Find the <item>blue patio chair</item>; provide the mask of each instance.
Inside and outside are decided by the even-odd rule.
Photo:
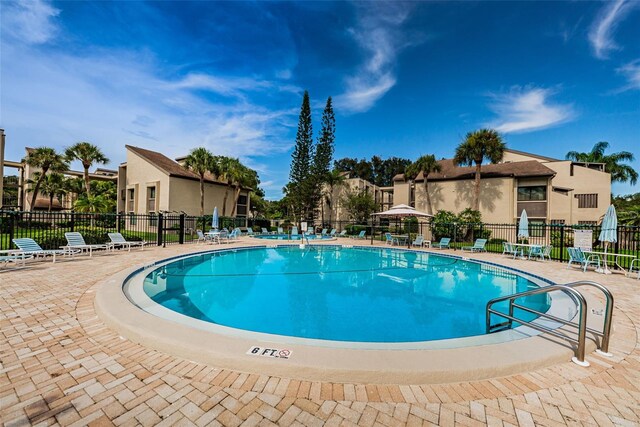
[[[503,242],[503,250],[502,254],[505,255],[512,255],[514,259],[515,259],[517,255],[523,256],[523,252],[521,247],[516,246],[509,242]]]
[[[347,234],[347,230],[345,229],[341,231],[337,236],[338,237],[348,237]]]
[[[356,239],[361,240],[366,239],[366,230],[362,230],[358,235],[354,236],[351,237],[354,239]]]
[[[300,235],[299,234],[297,226],[292,226],[290,234],[290,239],[298,239]]]
[[[269,234],[269,231],[264,227],[261,228],[261,233],[264,235]]]
[[[250,227],[248,227],[247,230],[247,235],[250,236],[254,236],[255,234],[252,228]]]
[[[466,246],[462,247],[462,250],[465,251],[478,252],[482,252],[486,251],[485,246],[487,242],[487,239],[476,239],[473,246]]]
[[[65,232],[65,237],[67,241],[67,245],[60,248],[66,251],[72,251],[79,250],[81,253],[87,251],[91,257],[94,249],[103,249],[107,250],[110,249],[110,246],[106,244],[87,244],[84,239],[81,233],[77,232]]]
[[[533,245],[529,247],[528,259],[530,260],[537,257],[544,261],[545,257],[544,254],[544,246],[540,245]]]
[[[56,250],[46,250],[42,249],[38,243],[34,240],[30,238],[15,238],[17,239],[12,239],[13,243],[17,246],[21,253],[31,256],[35,258],[40,257],[52,256],[54,264],[55,263],[57,255],[63,255],[72,254],[74,251]]]
[[[277,227],[277,234],[284,234],[284,230],[283,227]]]
[[[329,234],[330,237],[335,237],[336,235],[337,230],[335,228],[331,230]]]
[[[442,237],[439,243],[434,243],[431,245],[433,248],[446,249],[450,249],[450,243],[451,239],[446,237]]]
[[[418,235],[417,235],[415,240],[412,242],[412,246],[424,247],[424,236],[420,234]]]
[[[588,266],[592,265],[599,269],[601,265],[601,260],[599,256],[594,254],[587,256],[584,253],[581,248],[575,247],[569,247],[567,249],[569,256],[569,261],[567,267],[568,269],[574,263],[578,264],[583,270],[585,273]]]
[[[322,228],[321,235],[322,236],[323,236],[327,235],[328,229],[324,228],[323,230]]]
[[[387,245],[391,245],[395,244],[394,239],[392,236],[392,234],[387,232],[386,234],[385,232],[385,242]]]

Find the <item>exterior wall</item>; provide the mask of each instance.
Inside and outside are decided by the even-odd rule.
[[[480,201],[480,211],[484,222],[499,223],[513,223],[515,216],[515,187],[513,178],[491,178],[481,180]],[[431,181],[428,185],[433,210],[434,214],[440,210],[448,210],[457,214],[471,206],[474,188],[474,180],[454,180],[452,181]],[[415,208],[426,212],[426,196],[423,183],[418,181],[415,190]],[[408,192],[401,186],[403,193]],[[394,203],[403,203],[394,199]],[[407,183],[403,184],[408,187]]]
[[[181,178],[171,177],[170,182],[170,193],[168,202],[169,210],[183,211],[189,215],[200,215],[200,196],[199,181],[192,180]],[[205,183],[204,194],[204,209],[205,215],[211,215],[215,207],[218,207],[219,216],[231,216],[235,195],[233,190],[229,190],[225,214],[222,210],[226,186],[218,184]],[[249,197],[249,192],[243,189],[240,194]],[[247,210],[249,211],[250,207],[248,201]]]
[[[576,224],[582,221],[598,221],[605,213],[611,201],[611,178],[610,174],[581,166],[573,165],[571,161],[546,162],[544,165],[554,170],[556,174],[552,181],[552,186],[569,188],[573,190],[566,195],[551,191],[551,208],[549,220],[564,220],[566,224]],[[580,194],[598,194],[598,208],[580,208],[576,196]]]
[[[322,199],[318,208],[318,213],[323,224],[336,221],[350,221],[348,212],[342,207],[341,200],[350,192],[357,192],[365,190],[373,194],[375,201],[380,204],[388,202],[391,197],[388,192],[384,192],[381,188],[365,180],[358,178],[347,178],[341,186],[335,186],[331,198],[333,206],[330,206],[325,197]]]
[[[139,214],[146,214],[150,212],[157,212],[163,210],[169,210],[169,176],[164,172],[136,154],[128,150],[127,154],[126,177],[124,185],[122,185],[120,179],[118,184],[119,192],[119,197],[121,197],[120,189],[125,189],[124,211]],[[156,201],[154,210],[148,209],[147,202],[147,188],[156,186]],[[134,189],[134,193],[135,201],[133,211],[129,210],[129,190]]]
[[[533,155],[528,155],[525,153],[516,153],[509,151],[505,151],[504,154],[503,159],[501,163],[511,162],[516,163],[514,162],[529,161],[534,160],[539,162],[546,163],[547,161],[541,159],[537,156]]]
[[[410,195],[411,193],[411,181],[395,181],[394,186],[393,195],[394,205],[404,204],[411,205]]]

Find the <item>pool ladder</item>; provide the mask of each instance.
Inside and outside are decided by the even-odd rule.
[[[486,332],[491,333],[509,329],[513,326],[514,321],[521,324],[571,342],[577,345],[576,353],[572,361],[581,366],[589,366],[589,362],[585,360],[585,345],[587,332],[601,338],[597,352],[608,357],[612,356],[608,351],[614,300],[613,296],[609,290],[601,284],[591,281],[577,281],[571,283],[547,286],[492,299],[486,305]],[[525,297],[540,294],[546,294],[555,291],[564,292],[570,296],[576,304],[578,311],[578,322],[562,319],[556,316],[535,310],[517,303],[516,300]],[[602,292],[606,299],[603,327],[601,331],[587,327],[587,303],[582,293],[575,289],[583,286],[594,287]],[[570,327],[577,328],[577,337],[570,336],[559,332],[555,329],[547,327],[535,322],[535,319],[531,321],[526,321],[515,316],[514,309],[519,309]],[[494,309],[493,304],[509,300],[509,309],[508,314]],[[502,323],[491,324],[491,314],[507,319]]]

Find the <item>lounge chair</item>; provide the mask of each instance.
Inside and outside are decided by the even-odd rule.
[[[264,227],[262,227],[261,230],[261,232],[263,235],[270,234],[268,230]]]
[[[337,230],[335,228],[331,230],[329,234],[330,237],[335,237],[336,235]]]
[[[23,268],[26,260],[32,258],[32,256],[19,251],[6,251],[2,250],[0,253],[6,253],[6,255],[0,255],[0,265],[8,266],[9,263],[17,264],[21,262]]]
[[[327,234],[328,230],[329,229],[324,228],[323,230],[322,228],[321,235],[321,236],[325,236]]]
[[[361,230],[359,234],[355,236],[352,236],[353,239],[361,240],[366,239],[366,230]]]
[[[253,236],[255,235],[253,229],[250,227],[248,227],[247,230],[247,235],[249,236]]]
[[[586,272],[587,267],[591,265],[595,266],[599,270],[601,265],[601,260],[599,256],[594,254],[587,256],[584,253],[581,248],[575,247],[568,247],[567,249],[569,256],[569,261],[567,267],[568,269],[573,263],[577,263],[583,270],[583,272]]]
[[[60,249],[67,250],[78,250],[81,252],[88,251],[91,257],[94,249],[103,249],[108,250],[110,245],[104,244],[87,244],[84,239],[81,233],[77,232],[66,232],[65,235],[68,244]]]
[[[277,227],[277,234],[281,234],[279,235],[285,234],[284,231],[283,227]]]
[[[466,246],[462,247],[462,250],[465,251],[478,252],[482,252],[486,251],[485,246],[487,242],[487,239],[476,239],[473,246]]]
[[[297,226],[293,226],[291,229],[290,235],[290,239],[298,238],[299,236],[299,234]]]
[[[424,236],[420,234],[416,236],[416,239],[412,242],[412,246],[423,247],[424,245]]]
[[[439,243],[433,243],[432,246],[433,248],[446,249],[450,249],[450,243],[451,239],[446,237],[442,237]]]
[[[512,255],[514,259],[515,259],[517,255],[523,256],[523,252],[521,247],[516,246],[509,242],[503,242],[503,250],[502,254],[505,255]]]
[[[337,236],[338,237],[348,237],[347,234],[347,230],[345,229],[341,231]]]
[[[15,238],[17,239],[12,239],[13,243],[17,246],[21,253],[35,258],[40,257],[52,256],[54,264],[55,263],[57,255],[62,255],[73,254],[74,251],[61,250],[45,250],[41,248],[35,240],[28,238]]]
[[[121,233],[113,232],[115,233],[107,233],[111,241],[108,245],[110,249],[114,249],[117,247],[127,247],[128,251],[130,252],[132,246],[139,246],[143,251],[146,242],[142,241],[127,241]]]

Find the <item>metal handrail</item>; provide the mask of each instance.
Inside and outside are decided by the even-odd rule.
[[[486,329],[487,333],[495,332],[498,327],[511,327],[514,321],[577,344],[576,356],[572,360],[583,367],[590,364],[584,360],[585,354],[586,330],[603,338],[598,351],[605,355],[610,356],[608,350],[614,299],[609,290],[600,284],[592,281],[579,281],[565,284],[547,286],[493,299],[488,302],[486,308]],[[537,294],[545,294],[554,291],[562,291],[574,297],[576,304],[579,309],[579,321],[576,323],[514,303],[516,299]],[[600,290],[606,297],[605,319],[602,332],[587,327],[587,303],[583,295],[574,288],[580,286],[591,286]],[[549,319],[562,324],[578,328],[578,335],[577,339],[568,336],[557,332],[553,329],[515,317],[514,312],[515,308]],[[509,315],[495,310],[491,307],[496,303],[509,300]],[[491,313],[504,318],[508,320],[491,326]]]

